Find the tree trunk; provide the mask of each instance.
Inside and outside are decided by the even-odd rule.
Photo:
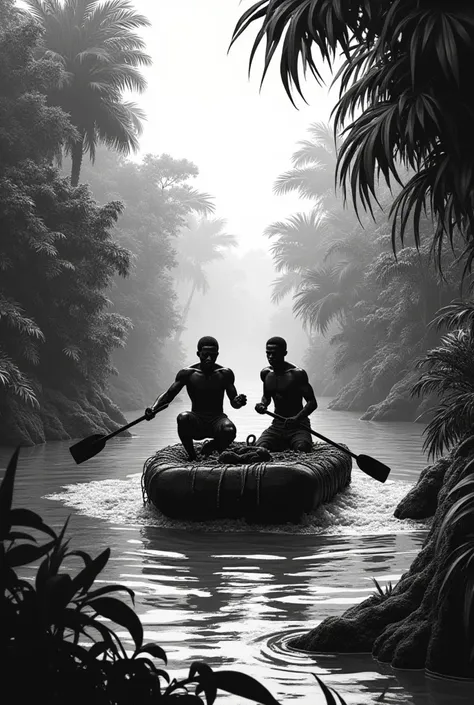
[[[83,139],[79,140],[81,141],[76,142],[72,145],[71,156],[72,161],[71,174],[71,185],[74,187],[78,186],[80,175],[82,163],[83,153]]]
[[[184,325],[187,319],[191,305],[196,289],[196,285],[197,284],[193,283],[190,294],[186,303],[183,309],[180,321],[177,327],[176,332],[174,338],[175,341],[179,340],[184,329]]]

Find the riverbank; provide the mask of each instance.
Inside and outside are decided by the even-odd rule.
[[[38,395],[39,408],[32,408],[11,397],[0,404],[0,445],[9,446],[31,446],[51,441],[59,441],[85,437],[94,434],[107,434],[116,430],[127,423],[125,416],[105,393],[92,390],[75,390],[68,396],[56,390],[43,388]]]

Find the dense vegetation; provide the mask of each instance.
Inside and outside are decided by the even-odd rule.
[[[367,412],[364,417],[391,420],[414,420],[422,410],[410,395],[411,386],[416,379],[415,361],[437,341],[436,331],[427,327],[440,307],[448,304],[457,295],[462,269],[450,248],[443,246],[441,257],[445,278],[435,271],[431,250],[431,220],[426,216],[420,222],[419,248],[402,246],[395,261],[391,248],[391,232],[387,216],[388,194],[381,193],[381,207],[375,214],[375,219],[364,217],[361,223],[343,205],[334,188],[336,150],[332,131],[327,125],[315,123],[309,128],[309,139],[300,142],[293,158],[293,168],[277,178],[274,189],[277,194],[295,191],[313,205],[309,211],[295,214],[286,221],[273,223],[266,230],[277,270],[281,273],[274,284],[273,299],[278,302],[291,293],[293,297],[293,312],[313,334],[306,364],[317,389],[322,393],[338,392],[330,407]],[[332,345],[330,350],[320,337],[325,335]],[[332,372],[333,379],[328,384],[328,372]]]
[[[47,104],[46,92],[63,80],[63,69],[55,59],[37,52],[41,31],[37,24],[20,16],[8,2],[2,2],[3,21],[0,30],[0,217],[2,232],[0,247],[2,275],[0,281],[0,411],[2,418],[0,441],[28,443],[83,434],[92,429],[115,429],[124,417],[102,392],[111,370],[110,351],[124,343],[129,321],[121,315],[108,309],[107,291],[115,275],[126,276],[130,265],[130,253],[113,240],[111,231],[122,209],[117,200],[98,207],[86,186],[74,188],[53,165],[54,159],[76,132],[61,108]]]
[[[189,185],[199,170],[185,159],[148,155],[138,164],[99,147],[97,168],[82,163],[83,152],[95,158],[99,142],[123,152],[136,145],[134,129],[122,143],[90,111],[91,125],[84,126],[70,105],[87,105],[90,97],[79,74],[87,69],[88,82],[103,51],[114,51],[112,70],[100,78],[113,87],[104,85],[100,100],[120,102],[120,91],[141,82],[133,62],[146,63],[141,41],[131,31],[146,22],[123,1],[101,9],[93,3],[74,2],[54,5],[31,3],[40,24],[8,2],[0,3],[4,19],[0,33],[0,100],[3,108],[0,114],[0,217],[2,222],[0,302],[0,412],[2,416],[0,443],[34,443],[113,430],[125,420],[108,395],[123,409],[142,407],[173,377],[181,354],[178,331],[183,329],[184,317],[178,314],[174,278],[191,275],[177,242],[180,232],[185,240],[192,213],[203,217],[201,230],[214,209],[210,197]],[[219,254],[222,242],[201,237],[196,253],[193,276],[203,276],[201,257]],[[81,27],[81,51],[69,41],[73,15]],[[70,179],[53,165],[66,153],[62,166],[73,175]],[[91,52],[86,47],[99,37],[105,43]],[[82,168],[86,185],[74,187]]]

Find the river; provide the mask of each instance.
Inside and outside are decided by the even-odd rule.
[[[288,638],[314,627],[327,616],[340,614],[348,607],[365,599],[374,590],[373,577],[383,586],[397,581],[413,561],[426,535],[429,522],[399,521],[392,516],[394,508],[427,463],[422,451],[422,424],[361,422],[356,413],[328,411],[329,399],[319,399],[319,407],[312,417],[312,427],[333,440],[347,444],[352,451],[373,456],[393,468],[389,480],[383,485],[362,474],[354,464],[351,488],[298,526],[248,527],[242,522],[215,522],[205,525],[171,521],[142,505],[140,485],[142,463],[160,447],[177,442],[175,415],[187,406],[186,398],[179,398],[152,421],[135,426],[133,438],[113,438],[98,456],[77,467],[67,451],[72,442],[54,442],[21,450],[13,505],[38,511],[47,522],[58,528],[71,513],[69,528],[71,547],[96,554],[109,545],[113,553],[100,581],[125,584],[135,591],[137,608],[145,627],[145,641],[155,641],[165,648],[173,676],[182,677],[193,660],[205,660],[210,666],[238,669],[258,678],[282,704],[297,699],[301,705],[318,705],[325,702],[314,679],[314,672],[354,705],[390,704],[443,705],[474,702],[469,686],[425,678],[423,671],[401,672],[375,662],[370,655],[306,655],[288,648]],[[248,433],[259,433],[269,421],[252,411],[259,392],[254,393],[245,409],[227,411],[238,427],[238,440],[245,440]],[[13,449],[0,448],[0,468],[4,468]],[[142,414],[143,410],[126,414],[130,420]],[[221,695],[233,704],[238,699]]]

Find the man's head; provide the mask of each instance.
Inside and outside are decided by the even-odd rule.
[[[283,365],[285,357],[287,353],[287,346],[286,341],[282,338],[278,336],[274,336],[267,341],[266,346],[266,353],[269,364],[273,367],[278,367]]]
[[[202,369],[206,370],[211,369],[215,363],[219,353],[219,346],[217,340],[211,336],[204,336],[197,342],[197,356],[199,357]]]

